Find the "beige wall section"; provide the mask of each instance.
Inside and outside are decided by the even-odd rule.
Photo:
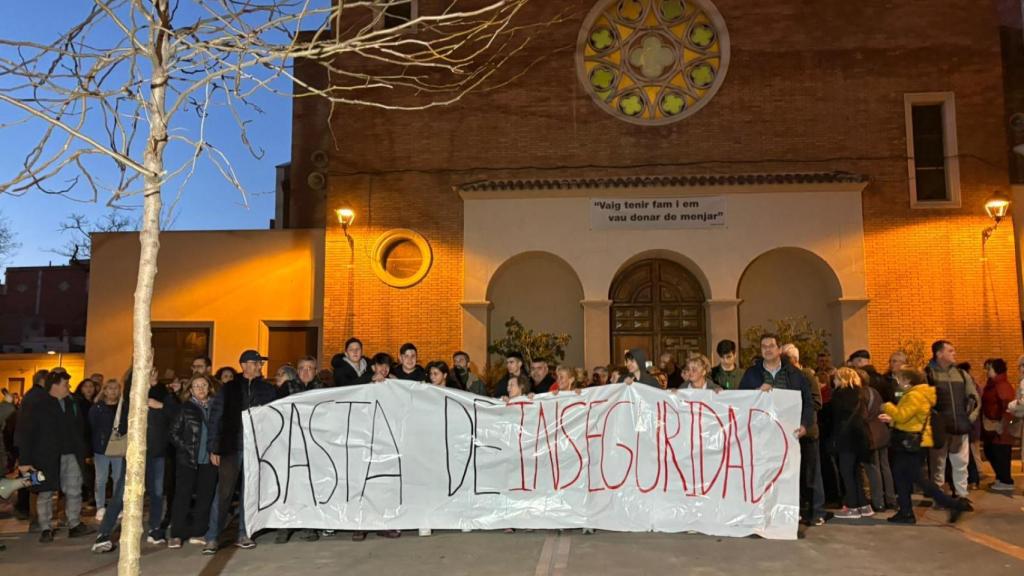
[[[830,334],[829,347],[835,357],[839,357],[843,350],[843,327],[839,309],[835,304],[841,296],[838,280],[827,264],[815,255],[805,250],[793,248],[783,248],[770,251],[758,257],[750,264],[742,277],[738,290],[740,335],[741,339],[748,328],[755,326],[769,326],[769,321],[806,316],[814,327],[827,330]],[[740,345],[745,347],[751,343],[741,340]]]
[[[488,197],[488,192],[463,192],[465,207],[464,217],[465,301],[484,301],[491,278],[502,264],[514,256],[529,251],[551,252],[568,263],[576,271],[583,288],[584,300],[605,300],[613,278],[623,265],[644,252],[674,253],[706,284],[706,296],[711,302],[735,299],[741,275],[752,261],[772,248],[797,247],[816,254],[836,273],[844,298],[865,299],[864,242],[860,184],[855,188],[827,188],[794,192],[781,185],[775,191],[724,193],[727,204],[727,226],[721,228],[670,230],[590,230],[589,217],[590,197],[682,197],[714,194],[715,189],[667,189],[663,188],[581,191],[554,198],[548,191],[520,191],[518,197]],[[733,305],[708,306],[709,324],[719,334],[736,333],[726,327],[736,313]],[[516,229],[515,235],[495,234],[494,230]],[[586,366],[593,366],[600,356],[586,357]],[[471,334],[464,334],[464,344],[469,347]],[[588,327],[588,340],[598,338]]]
[[[486,298],[491,304],[489,328],[489,340],[494,341],[505,336],[505,323],[513,316],[528,329],[536,332],[565,333],[570,335],[571,339],[565,351],[565,362],[571,366],[584,366],[584,323],[582,306],[583,290],[575,271],[564,261],[549,253],[541,252],[530,252],[518,255],[506,262],[492,277]]]
[[[286,230],[184,232],[165,232],[161,234],[161,245],[152,312],[153,323],[213,323],[211,354],[215,367],[224,365],[237,366],[239,352],[254,347],[265,353],[268,346],[264,322],[304,322],[322,327],[322,275],[318,271],[323,264],[323,230],[291,229]],[[131,315],[139,252],[138,235],[126,233],[93,234],[92,264],[88,311],[86,364],[87,370],[120,375],[129,364],[131,352]]]
[[[48,370],[60,366],[66,369],[71,377],[71,389],[75,389],[80,381],[86,377],[85,368],[85,356],[80,353],[65,353],[61,354],[0,354],[0,388],[6,388],[12,393],[17,392],[23,394],[31,388],[33,374],[37,371],[43,369]],[[22,389],[15,383],[20,379],[24,380]],[[116,376],[104,373],[104,377]]]

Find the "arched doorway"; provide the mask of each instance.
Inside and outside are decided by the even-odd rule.
[[[636,262],[618,273],[612,283],[609,297],[611,301],[611,338],[612,362],[619,363],[626,349],[640,348],[647,352],[649,360],[656,362],[661,353],[671,353],[680,361],[690,352],[706,353],[707,347],[706,321],[703,308],[706,298],[700,283],[693,273],[674,261],[658,258],[651,258]]]

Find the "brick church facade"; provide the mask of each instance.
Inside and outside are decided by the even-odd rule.
[[[324,352],[337,351],[350,334],[360,335],[371,349],[396,349],[405,340],[422,343],[424,356],[434,358],[463,347],[477,350],[499,334],[505,318],[490,318],[486,284],[503,265],[467,254],[467,230],[481,226],[528,252],[559,253],[559,222],[544,220],[550,201],[557,198],[640,195],[683,197],[725,193],[733,200],[745,194],[835,195],[835,179],[859,182],[860,214],[862,255],[828,262],[837,276],[860,276],[862,286],[848,286],[830,303],[846,321],[866,324],[866,335],[848,334],[843,343],[862,345],[884,355],[902,340],[946,337],[956,341],[965,357],[1017,354],[1022,339],[1014,236],[1008,226],[992,236],[982,255],[981,230],[990,224],[982,205],[995,190],[1010,194],[1007,108],[1005,104],[1000,12],[993,6],[968,0],[908,1],[892,4],[825,2],[810,8],[797,0],[757,4],[728,0],[713,2],[727,28],[731,55],[726,78],[704,108],[680,121],[660,126],[637,125],[612,116],[597,106],[578,77],[575,57],[583,18],[600,2],[535,3],[526,17],[541,23],[567,7],[576,16],[542,29],[507,67],[530,67],[518,80],[495,91],[470,94],[456,104],[419,113],[351,107],[328,119],[329,107],[313,98],[295,101],[289,227],[326,227],[323,338]],[[955,113],[955,135],[959,181],[958,200],[938,207],[911,204],[907,113],[915,95],[929,95]],[[428,242],[434,259],[426,276],[413,286],[398,288],[379,280],[371,265],[374,239],[392,229],[412,229]],[[466,204],[488,202],[487,196],[535,204],[524,212],[527,221],[470,222]],[[781,236],[787,228],[815,225],[796,219],[799,195],[761,214]],[[740,308],[725,321],[744,314],[736,286],[711,286],[703,313],[716,306]],[[581,315],[609,313],[608,295],[584,293]],[[682,248],[668,251],[705,284],[709,271],[689,269],[697,259]],[[586,343],[588,363],[603,362],[616,354],[592,352],[613,345],[610,340]],[[545,279],[523,270],[522,291],[545,292]],[[332,212],[343,206],[354,209],[357,221],[344,232]],[[755,185],[699,185],[702,178],[752,179]],[[310,189],[306,180],[315,169],[327,175],[323,191]],[[811,216],[823,222],[847,225],[845,215],[826,211]],[[529,225],[531,217],[543,222],[552,242],[545,243]],[[729,241],[755,245],[767,239],[740,233]],[[709,243],[724,254],[746,250],[734,244]],[[786,175],[810,175],[811,183],[785,184]],[[316,67],[300,65],[296,70],[315,81]],[[703,346],[715,339],[708,321]],[[676,184],[650,186],[653,176]],[[431,2],[420,2],[419,13],[429,13]],[[667,246],[652,244],[647,247],[654,255]],[[337,141],[322,127],[330,121]],[[851,275],[842,266],[864,267]],[[777,278],[777,282],[800,282],[800,278]],[[586,220],[586,205],[574,215]]]
[[[623,347],[640,345],[657,352],[710,351],[719,338],[741,339],[744,330],[774,318],[805,316],[829,333],[835,358],[866,347],[883,360],[902,340],[954,340],[963,359],[1014,358],[1022,349],[1018,220],[1010,217],[982,245],[982,230],[993,224],[983,206],[995,192],[1015,198],[1024,182],[1024,158],[1011,150],[1024,142],[1024,66],[1019,3],[1014,0],[904,0],[898,3],[782,0],[762,4],[735,0],[567,0],[531,3],[518,20],[546,24],[532,29],[529,43],[506,63],[493,88],[472,92],[453,104],[413,113],[365,107],[332,108],[313,96],[294,100],[291,164],[280,168],[277,228],[322,230],[312,237],[314,279],[305,320],[317,327],[320,356],[329,359],[352,334],[362,338],[368,351],[396,351],[404,341],[417,342],[423,362],[465,348],[482,368],[488,343],[504,335],[504,322],[514,315],[533,329],[571,334],[567,362],[588,367],[617,361]],[[594,225],[594,200],[640,201],[658,199],[713,201],[724,207],[725,226],[602,228]],[[329,81],[315,62],[297,62],[294,73],[305,83],[322,87]],[[352,209],[356,219],[344,228],[334,215],[339,208]],[[419,0],[418,14],[429,14],[446,3]]]

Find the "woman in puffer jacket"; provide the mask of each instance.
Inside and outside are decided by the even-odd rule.
[[[169,437],[176,450],[176,497],[173,504],[171,531],[171,537],[168,541],[168,548],[181,548],[182,540],[186,539],[192,544],[206,544],[202,537],[208,528],[210,511],[218,478],[217,468],[211,464],[207,447],[211,383],[206,375],[193,375],[182,392],[183,402],[171,426]]]
[[[899,507],[898,512],[887,520],[892,523],[915,524],[916,518],[913,512],[911,497],[914,484],[918,485],[927,496],[933,499],[935,503],[949,510],[949,522],[954,523],[966,509],[962,502],[947,495],[923,473],[924,460],[929,448],[934,446],[932,428],[932,411],[937,401],[936,389],[928,385],[924,373],[918,370],[903,368],[895,373],[898,389],[904,392],[898,404],[886,403],[882,406],[883,413],[878,419],[891,425],[893,429],[889,448],[894,458],[892,469]]]

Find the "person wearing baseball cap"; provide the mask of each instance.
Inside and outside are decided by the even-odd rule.
[[[870,364],[871,358],[870,354],[868,350],[861,349],[853,352],[849,357],[847,363],[851,367],[857,369],[863,369],[865,366]]]
[[[241,370],[233,380],[222,386],[213,400],[210,411],[210,424],[208,446],[211,462],[218,467],[219,484],[218,489],[218,532],[224,532],[233,495],[240,478],[244,477],[242,473],[243,452],[242,427],[242,414],[250,408],[270,403],[276,399],[276,392],[273,386],[263,378],[262,371],[263,364],[268,358],[251,349],[243,352],[239,359]],[[256,546],[255,542],[245,534],[244,513],[239,515],[237,547],[247,550]],[[204,549],[203,553],[216,553],[216,539],[211,539]],[[243,482],[239,494],[239,507],[244,511],[245,491]]]

